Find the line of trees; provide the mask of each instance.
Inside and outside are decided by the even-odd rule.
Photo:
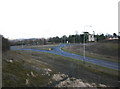
[[[75,35],[69,35],[68,37],[65,35],[64,35],[61,37],[55,36],[57,37],[51,37],[47,39],[43,38],[39,39],[37,38],[27,39],[15,41],[11,41],[11,45],[44,45],[49,44],[64,43],[83,43],[83,40],[84,34],[77,34]],[[97,35],[99,34],[95,35],[94,34],[95,40],[96,41],[98,41],[96,42],[104,40],[110,36],[108,33],[107,35],[101,34]],[[88,42],[88,34],[90,33],[86,32],[85,33],[85,42]],[[113,35],[113,36],[117,36],[114,32]]]
[[[43,38],[39,39],[34,38],[32,39],[28,39],[16,40],[10,41],[11,46],[18,45],[46,45],[46,39]]]
[[[65,35],[64,35],[61,37],[55,36],[57,37],[51,37],[47,39],[43,38],[40,39],[36,38],[29,39],[17,40],[10,41],[2,36],[1,34],[0,37],[2,41],[1,40],[2,44],[2,51],[6,51],[10,49],[10,46],[19,45],[44,45],[49,44],[64,43],[82,43],[83,41],[83,39],[84,35],[82,34],[78,34],[80,35],[77,34],[75,35],[69,35],[68,37]],[[118,35],[115,33],[112,34],[114,35],[106,34],[108,35],[100,34],[98,36],[98,34],[94,36],[97,42],[100,41],[105,40],[107,38],[112,37],[116,37],[120,38],[120,36],[116,36]],[[88,32],[86,32],[85,35],[85,42],[88,42],[88,34],[87,36]]]
[[[51,38],[49,38],[48,42],[57,43],[68,43],[66,42],[73,43],[83,43],[84,34],[79,34],[81,35],[75,34],[77,35],[69,35],[68,37],[65,35],[60,38],[58,36]],[[101,35],[94,35],[95,39],[97,42],[100,41],[104,40],[108,37],[103,34],[99,34]],[[90,33],[86,32],[85,33],[85,42],[88,42],[88,34]]]

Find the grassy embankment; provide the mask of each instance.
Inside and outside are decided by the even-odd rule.
[[[55,82],[51,80],[51,76],[49,76],[45,73],[47,72],[46,69],[50,68],[50,65],[47,64],[41,61],[36,60],[31,58],[30,56],[18,51],[8,51],[3,53],[3,59],[2,57],[3,61],[2,60],[3,66],[2,65],[3,70],[2,75],[3,76],[2,80],[3,87],[26,87],[28,86],[33,87],[37,86],[35,87],[41,87],[48,86],[50,85],[50,81]],[[55,72],[53,69],[52,72],[50,72],[51,75],[55,73]],[[12,62],[8,61],[10,60],[13,59],[13,61]]]
[[[115,62],[118,62],[118,40],[113,40],[115,41],[105,41],[99,42],[95,44],[92,44],[86,45],[86,55],[87,57],[91,57],[103,60]],[[80,55],[83,55],[83,46],[82,45],[78,45],[76,46],[69,46],[62,48],[62,50],[72,53]]]
[[[69,77],[73,77],[82,79],[85,82],[87,82],[91,84],[94,83],[98,86],[100,85],[98,84],[104,84],[110,86],[117,86],[118,82],[117,77],[117,71],[113,70],[112,71],[106,68],[104,68],[94,65],[92,65],[88,63],[85,65],[82,64],[82,62],[66,57],[61,56],[53,54],[40,52],[26,51],[10,51],[3,53],[3,86],[9,86],[7,87],[14,86],[14,87],[21,86],[50,86],[51,84],[55,84],[55,81],[52,80],[52,75],[59,72],[62,73],[69,75]],[[53,70],[51,71],[49,77],[46,73],[45,69],[49,69]],[[13,61],[12,63],[7,60],[12,59],[13,59]],[[26,79],[28,80],[28,84],[26,84]],[[34,76],[30,74],[33,72]],[[52,82],[52,83],[49,82],[53,81]]]
[[[53,54],[47,53],[43,53],[45,54],[39,55],[42,53],[38,52],[34,52],[30,53],[29,52],[27,53],[33,56],[33,58],[37,58],[36,59],[44,62],[49,64],[57,71],[59,71],[69,75],[69,76],[79,78],[88,82],[91,83],[95,82],[97,84],[101,83],[111,85],[117,84],[118,79],[117,75],[118,77],[118,71],[114,70],[99,66],[88,63],[87,62],[85,66],[81,61],[80,61],[66,57],[61,56]]]

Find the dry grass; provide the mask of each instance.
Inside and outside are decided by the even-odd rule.
[[[54,72],[55,74],[54,69],[51,73],[50,72],[51,76],[49,76],[45,74],[45,70],[43,70],[51,67],[48,64],[41,61],[40,61],[33,59],[27,55],[22,53],[23,52],[13,51],[9,51],[5,53],[3,53],[3,74],[2,72],[3,77],[2,80],[3,78],[2,86],[5,87],[29,87],[27,86],[32,87],[42,87],[49,86],[49,82],[52,81],[51,78],[51,77]],[[13,59],[13,63],[9,62],[10,59]],[[31,73],[32,71],[35,76],[30,75],[32,74]],[[27,80],[27,84],[26,82]]]
[[[51,86],[56,85],[56,82],[51,79],[53,74],[57,73],[61,72],[60,73],[68,75],[69,77],[73,77],[81,79],[85,82],[89,83],[90,84],[95,83],[96,85],[103,84],[110,86],[118,86],[118,84],[117,77],[112,75],[106,74],[108,73],[101,72],[99,66],[95,66],[88,64],[84,65],[79,61],[77,61],[73,59],[57,55],[53,54],[40,52],[28,51],[9,51],[5,53],[3,53],[3,87],[11,87],[9,86],[19,87],[23,86],[38,87]],[[46,75],[44,70],[46,68],[48,68],[52,70],[52,72],[50,72],[50,76]],[[34,77],[30,75],[31,71],[37,76],[35,77]],[[9,59],[13,59],[13,63],[11,63],[7,61]],[[26,85],[26,81],[29,81],[28,85]],[[96,71],[97,68],[100,71]],[[50,84],[51,80],[53,82]],[[30,76],[26,75],[29,74]],[[44,73],[45,75],[43,75]],[[27,79],[29,80],[26,80]]]
[[[115,42],[111,41],[113,42],[110,41],[106,41],[108,42],[98,42],[100,43],[86,45],[86,56],[95,58],[109,61],[118,62],[118,44],[115,40]],[[83,55],[83,46],[82,45],[78,45],[76,46],[69,46],[62,48],[63,50],[69,52],[80,55]]]
[[[19,48],[32,49],[41,49],[45,50],[43,49],[54,47],[59,46],[59,44],[53,44],[55,45],[50,44],[52,45],[38,45],[26,46],[27,45],[23,46],[22,45],[20,46],[14,46],[14,48]]]
[[[37,60],[43,61],[44,62],[50,65],[51,65],[51,66],[55,71],[63,73],[69,75],[71,77],[79,78],[87,82],[91,83],[95,83],[99,85],[101,83],[105,84],[106,85],[113,86],[117,86],[118,82],[118,71],[117,71],[103,67],[95,65],[88,63],[85,64],[85,65],[80,61],[66,57],[61,56],[53,54],[47,53],[38,52],[28,51],[23,51],[26,53],[29,55],[30,55]]]

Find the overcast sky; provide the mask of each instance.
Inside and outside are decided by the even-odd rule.
[[[102,33],[106,34],[107,33],[113,34],[111,33],[118,33],[118,1],[120,0],[0,0],[0,34],[1,34],[6,37],[11,39],[22,38],[37,38],[46,37],[44,38],[50,37],[67,35],[75,34],[76,30],[80,35],[84,30],[84,26],[86,31],[91,31],[89,32],[95,31],[96,34]],[[93,27],[89,27],[90,24]]]

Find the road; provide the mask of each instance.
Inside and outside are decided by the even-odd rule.
[[[82,60],[83,62],[83,56],[79,55],[66,52],[60,49],[65,46],[69,46],[69,44],[61,44],[61,45],[56,47],[52,47],[52,50],[48,51],[50,50],[45,50],[31,49],[26,49],[22,48],[16,49],[18,48],[11,47],[12,50],[28,50],[35,51],[44,52],[51,53],[63,56],[71,58],[78,60]],[[107,61],[93,58],[89,57],[86,57],[85,60],[86,62],[94,64],[105,67],[116,70],[120,70],[120,65],[118,65],[118,63]],[[76,45],[83,45],[81,44],[73,44]]]

